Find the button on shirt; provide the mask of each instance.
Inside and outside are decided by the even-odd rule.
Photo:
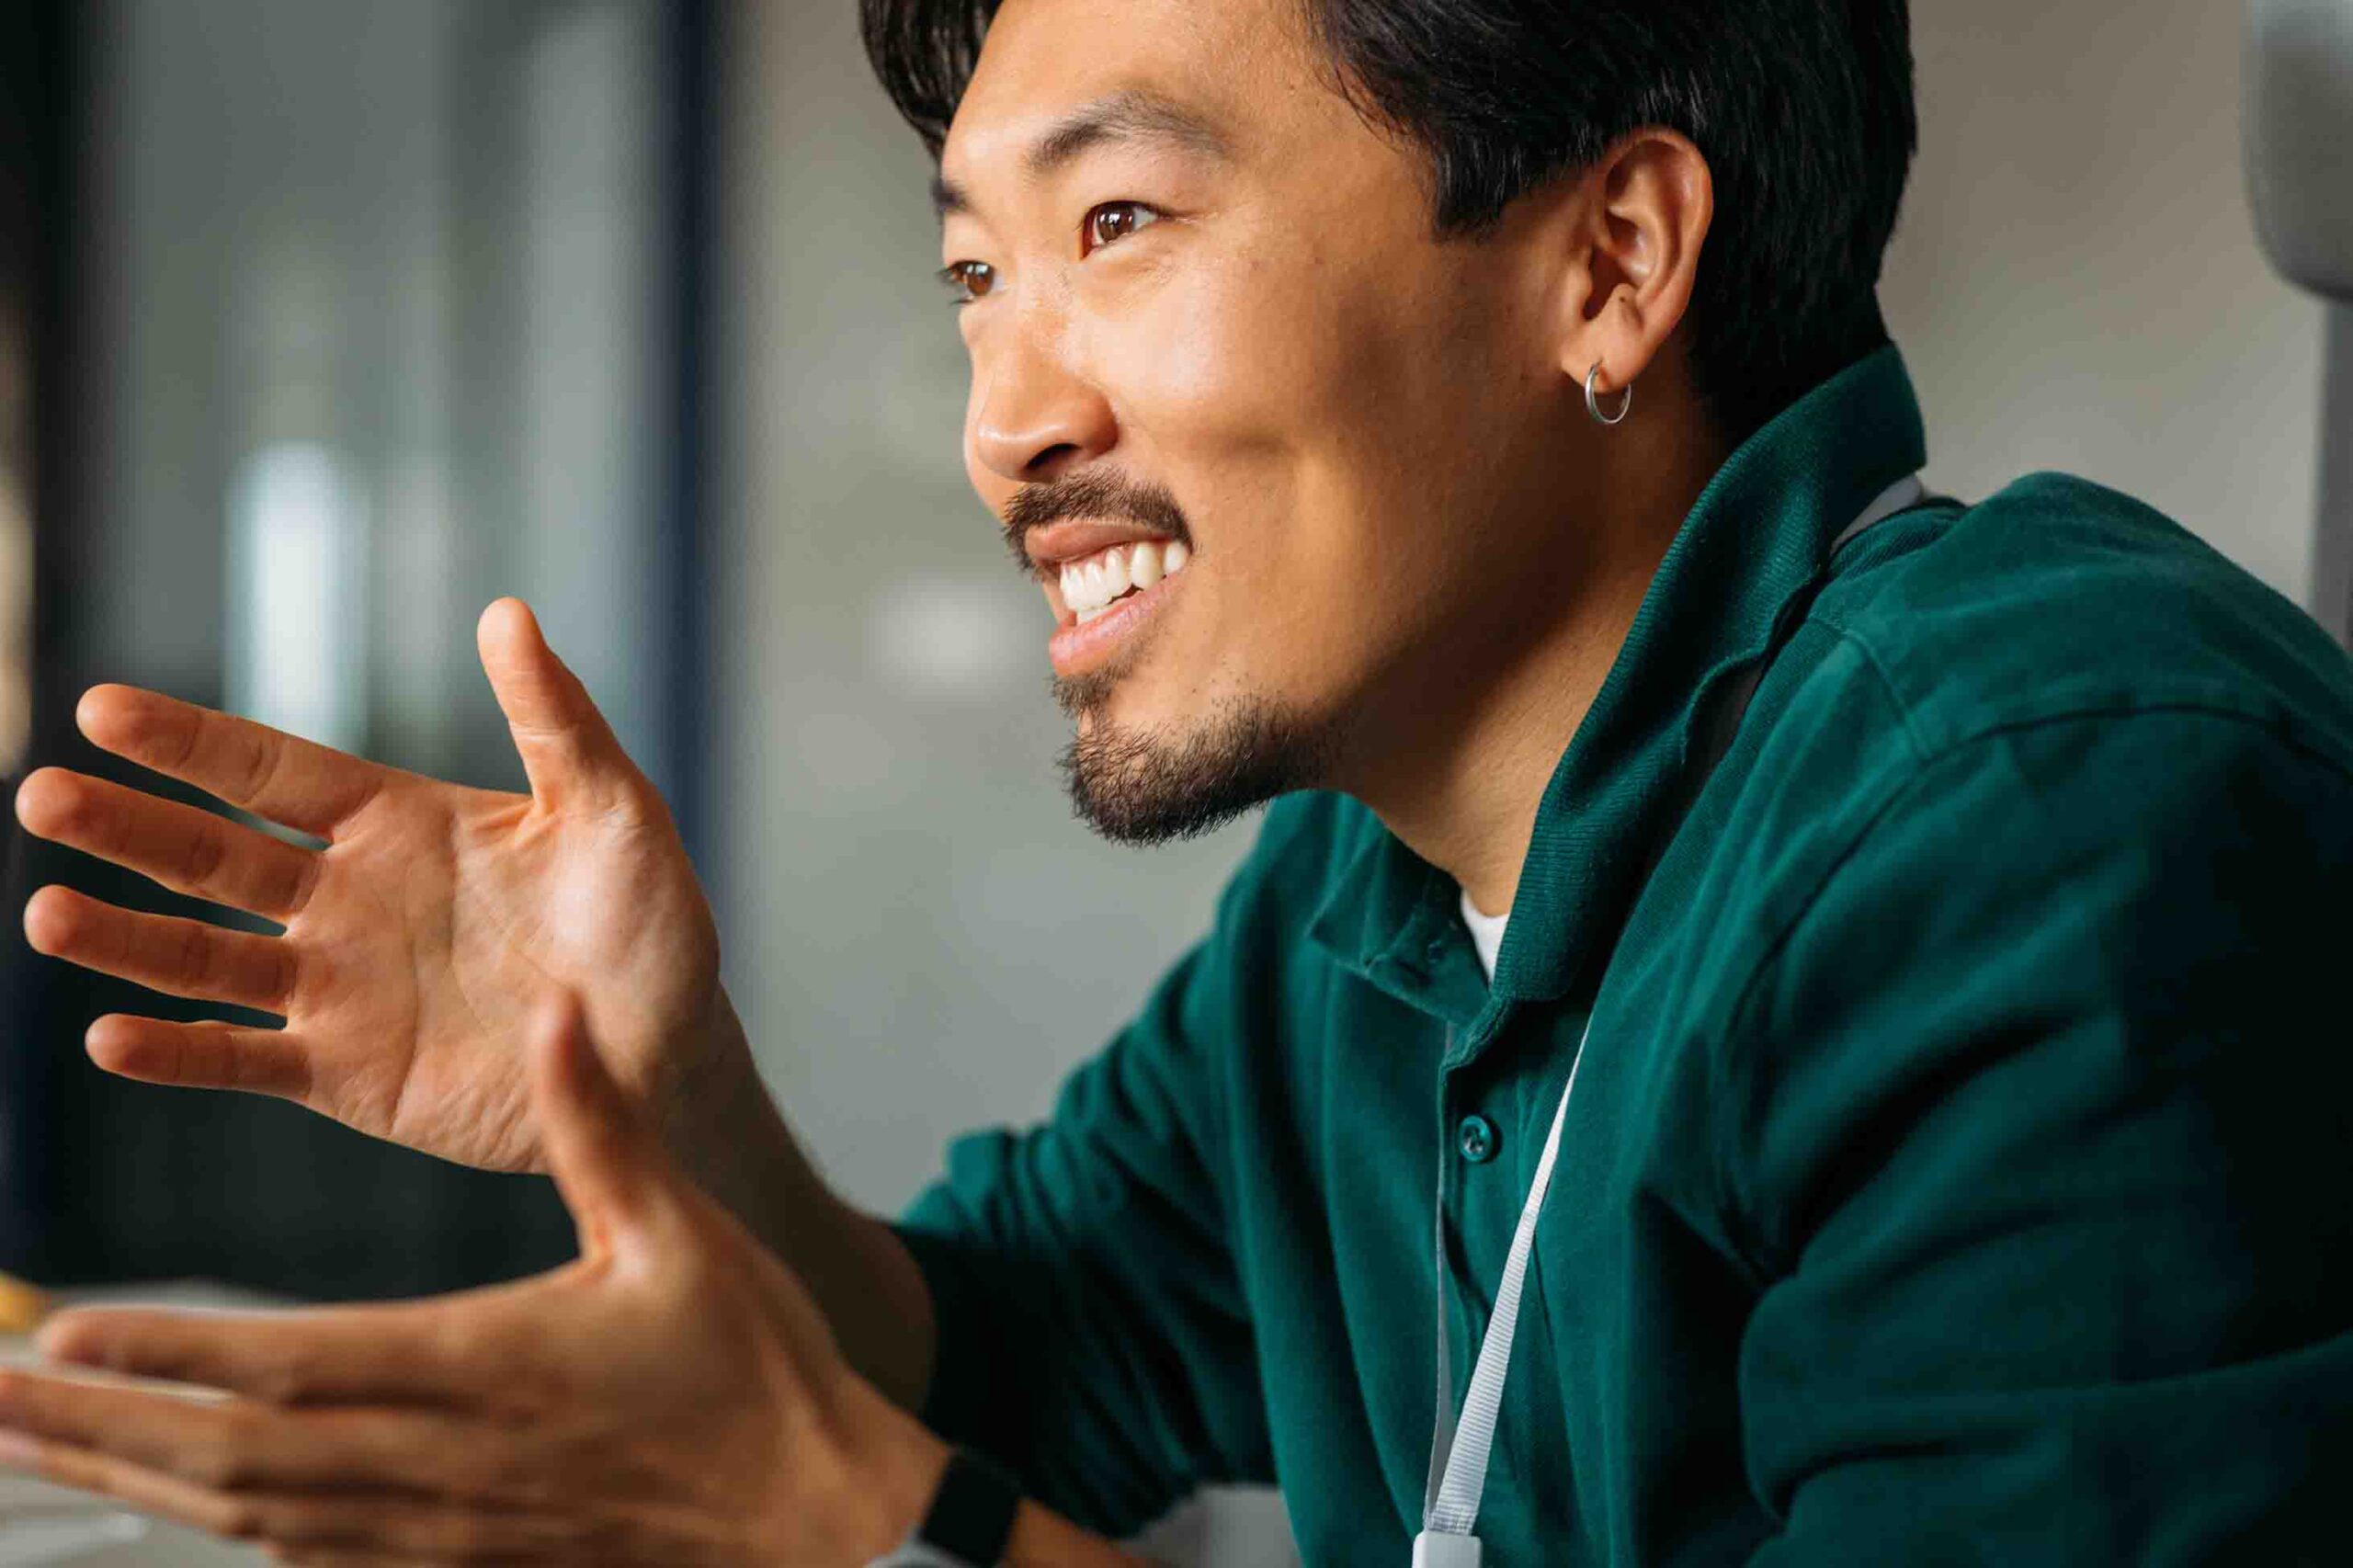
[[[1484,1116],[1473,1113],[1464,1117],[1458,1127],[1457,1142],[1461,1157],[1474,1164],[1484,1164],[1495,1157],[1499,1144],[1499,1135],[1495,1124]]]
[[[1831,550],[1865,503],[1927,458],[1901,357],[1886,347],[1823,383],[1739,449],[1684,521],[1546,790],[1490,980],[1460,913],[1460,890],[1347,798],[1305,793],[1276,802],[1203,940],[1157,983],[1131,1024],[1067,1082],[1043,1126],[970,1135],[899,1226],[930,1288],[941,1336],[926,1419],[1007,1462],[1035,1496],[1105,1534],[1127,1536],[1204,1482],[1277,1482],[1311,1564],[1404,1563],[1420,1518],[1434,1418],[1434,1300],[1457,1346],[1474,1346],[1578,1037],[1592,1025],[1528,1280],[1479,1528],[1489,1565],[2168,1562],[2334,1561],[2344,1539],[2336,1478],[2353,1470],[2353,1034],[2342,977],[2353,912],[2353,665],[2308,619],[2172,522],[2116,492],[2056,473],[2028,476],[1982,502],[1907,511]],[[1463,1134],[1474,1118],[1494,1127],[1492,1157],[1472,1164]]]

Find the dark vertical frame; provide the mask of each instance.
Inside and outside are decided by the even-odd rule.
[[[77,570],[84,502],[78,440],[85,313],[81,289],[81,156],[88,66],[83,8],[67,0],[16,0],[0,10],[0,284],[23,326],[30,365],[30,504],[33,521],[32,712],[31,757],[53,756],[72,734],[72,710],[78,690],[64,657],[67,606]],[[83,1121],[78,1097],[60,1091],[65,1064],[49,1045],[64,1025],[59,990],[38,972],[17,920],[9,918],[0,937],[0,1016],[10,1027],[0,1051],[0,1144],[9,1179],[0,1186],[0,1258],[12,1267],[37,1272],[58,1265],[70,1205],[59,1179]],[[9,777],[5,895],[11,916],[58,862],[58,853],[28,838],[15,822]]]

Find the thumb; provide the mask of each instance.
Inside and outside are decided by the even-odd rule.
[[[520,598],[504,597],[488,606],[478,622],[477,640],[481,660],[524,765],[533,795],[547,805],[555,805],[568,793],[601,794],[634,771],[609,727],[579,679],[551,651],[533,613]]]
[[[611,1075],[588,1036],[578,997],[566,990],[538,1008],[532,1020],[530,1048],[534,1109],[551,1172],[577,1227],[584,1255],[609,1254],[625,1233],[642,1223],[665,1194],[673,1176],[666,1153]]]

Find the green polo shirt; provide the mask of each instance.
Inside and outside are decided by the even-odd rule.
[[[2085,481],[2037,473],[1972,506],[1929,504],[1829,547],[1872,497],[1925,461],[1920,414],[1893,347],[1827,381],[1739,449],[1685,520],[1546,792],[1491,986],[1459,916],[1457,888],[1346,797],[1294,795],[1273,805],[1207,937],[1160,981],[1133,1023],[1069,1080],[1043,1127],[968,1136],[899,1226],[934,1293],[941,1346],[926,1418],[1009,1462],[1034,1495],[1102,1532],[1129,1534],[1203,1482],[1277,1482],[1309,1563],[1405,1565],[1421,1515],[1434,1415],[1434,1312],[1445,1313],[1459,1400],[1571,1058],[1592,1023],[1524,1298],[1479,1528],[1489,1564],[2342,1562],[2353,1407],[2353,664],[2293,607],[2147,506]]]

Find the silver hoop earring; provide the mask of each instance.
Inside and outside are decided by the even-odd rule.
[[[1631,382],[1622,390],[1622,400],[1615,415],[1604,415],[1597,397],[1596,381],[1603,362],[1596,361],[1585,381],[1585,394],[1589,414],[1595,422],[1605,426],[1614,426],[1621,423],[1630,414],[1633,397],[1633,388]]]

